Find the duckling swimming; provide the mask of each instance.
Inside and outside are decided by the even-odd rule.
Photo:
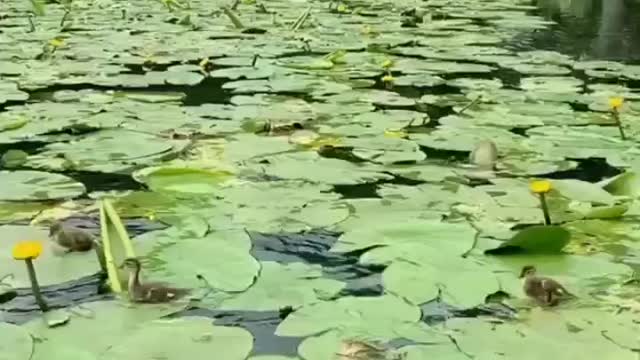
[[[525,278],[523,289],[526,295],[541,304],[548,306],[554,306],[558,304],[561,298],[566,297],[575,297],[575,295],[571,294],[565,287],[556,281],[548,277],[536,276],[536,268],[530,264],[522,268],[520,278]]]
[[[170,287],[166,284],[153,282],[145,283],[140,283],[141,262],[135,258],[126,258],[120,268],[125,268],[129,271],[128,288],[128,294],[131,301],[141,303],[163,303],[172,301],[180,298],[188,294],[191,290],[187,289]]]

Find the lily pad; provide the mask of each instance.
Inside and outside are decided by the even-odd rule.
[[[245,360],[251,351],[253,338],[248,331],[238,327],[213,326],[210,319],[202,317],[186,317],[177,319],[152,321],[143,324],[124,339],[116,344],[101,355],[101,359],[155,359],[160,358],[168,360],[177,360],[187,358],[195,360],[203,360],[210,359],[212,353],[224,353],[225,359],[234,360]]]
[[[321,266],[311,266],[300,263],[293,263],[282,265],[276,262],[261,262],[260,276],[255,285],[242,294],[225,301],[218,307],[222,310],[269,311],[276,311],[286,306],[296,308],[316,302],[321,298],[330,299],[343,288],[345,283],[323,277]]]
[[[561,226],[550,226],[531,226],[519,232],[512,238],[502,244],[497,248],[485,251],[486,254],[499,255],[514,252],[541,253],[557,253],[561,251],[563,247],[567,245],[571,237],[571,233]]]
[[[232,174],[226,171],[220,171],[191,168],[165,167],[152,167],[140,170],[133,174],[135,179],[145,184],[153,191],[187,192],[190,193],[210,193],[215,189],[219,187],[221,183],[231,178]]]
[[[84,194],[86,190],[83,184],[63,175],[37,171],[26,171],[0,171],[0,200],[7,201],[30,201],[61,200],[76,197]]]
[[[7,323],[0,323],[0,359],[5,360],[28,360],[32,358],[33,344],[33,340],[27,331],[23,328],[19,326]]]
[[[26,240],[38,240],[44,243],[42,254],[33,261],[38,281],[41,286],[51,285],[94,274],[100,270],[96,257],[94,252],[60,254],[53,246],[49,246],[48,234],[44,229],[26,226],[12,226],[8,225],[0,227],[0,235],[3,239],[1,249],[0,259],[2,259],[1,273],[14,275],[3,281],[17,288],[30,288],[30,283],[26,266],[23,261],[17,261],[12,258],[12,248],[18,242]]]
[[[369,334],[373,336],[387,337],[392,336],[397,327],[419,321],[421,313],[419,308],[409,304],[400,298],[389,295],[378,297],[343,297],[333,301],[325,301],[303,307],[288,316],[276,329],[276,336],[307,336],[331,329],[336,328],[344,329],[353,334]]]

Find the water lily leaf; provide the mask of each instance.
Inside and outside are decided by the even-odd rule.
[[[485,251],[485,254],[499,255],[515,252],[540,253],[559,253],[565,245],[567,245],[571,237],[571,233],[561,226],[551,226],[531,226],[519,232],[509,240],[503,243],[497,248]]]
[[[416,246],[425,246],[421,249],[429,249],[436,251],[442,255],[446,254],[458,257],[471,248],[476,231],[468,223],[445,223],[433,220],[409,219],[409,223],[400,225],[391,223],[387,224],[373,223],[366,227],[345,232],[332,247],[331,252],[346,252],[378,246],[384,246],[370,250],[362,256],[361,262],[367,263],[386,264],[398,259],[419,262],[423,254],[414,251]]]
[[[583,85],[583,81],[579,79],[570,77],[554,77],[550,76],[548,77],[530,77],[521,79],[520,88],[526,91],[535,92],[562,93],[579,92]]]
[[[280,264],[276,262],[267,261],[261,263],[262,266],[260,276],[254,286],[245,292],[221,303],[219,308],[223,310],[270,311],[275,311],[286,306],[296,308],[317,302],[319,298],[332,298],[346,285],[342,282],[323,277],[321,266],[312,266],[300,263]]]
[[[23,91],[19,90],[16,83],[8,82],[0,82],[0,105],[10,101],[25,101],[29,98],[29,94]]]
[[[552,187],[562,195],[572,200],[595,203],[596,204],[611,205],[615,202],[615,198],[610,193],[598,186],[587,182],[573,179],[566,179],[562,180],[552,180]]]
[[[508,358],[515,357],[522,359],[538,359],[542,356],[548,358],[566,355],[567,344],[581,343],[586,345],[572,352],[576,358],[611,359],[634,359],[634,354],[632,350],[624,347],[602,335],[611,333],[615,337],[621,337],[638,331],[637,324],[633,325],[621,315],[605,318],[606,311],[589,308],[556,312],[550,312],[543,309],[535,309],[525,321],[513,323],[508,322],[497,325],[489,321],[473,319],[455,319],[447,322],[446,328],[455,332],[457,343],[466,353],[479,359],[491,359],[503,356]],[[488,339],[487,334],[491,334],[492,344],[491,348],[486,346]],[[590,320],[592,316],[602,318],[604,322]],[[521,341],[523,336],[527,338],[526,342]],[[637,346],[637,338],[634,345]]]
[[[298,152],[296,153],[285,154],[268,157],[269,164],[258,163],[252,166],[264,173],[273,176],[285,179],[302,179],[320,183],[335,184],[355,184],[375,181],[381,179],[390,179],[392,176],[382,173],[382,169],[373,165],[369,166],[359,166],[343,160],[323,158],[315,152]],[[299,172],[301,164],[304,164],[305,172]]]
[[[623,195],[635,197],[640,194],[640,178],[636,172],[631,171],[627,171],[612,178],[603,180],[599,185],[601,185],[603,189],[610,193],[614,195]]]
[[[18,242],[30,239],[44,242],[43,252],[34,262],[38,281],[41,286],[50,285],[72,280],[97,273],[100,269],[94,252],[61,254],[53,247],[48,244],[48,233],[43,229],[26,226],[1,226],[0,231],[2,238],[0,259],[2,259],[2,266],[0,266],[0,273],[14,275],[3,282],[10,284],[15,288],[30,288],[30,283],[26,267],[23,261],[17,261],[12,258],[12,248]]]
[[[384,270],[382,277],[383,285],[387,291],[401,296],[414,304],[420,304],[435,299],[440,296],[444,302],[456,306],[467,308],[483,304],[487,295],[503,289],[497,276],[490,272],[487,267],[483,267],[468,259],[464,259],[459,256],[455,257],[443,255],[440,251],[436,257],[432,248],[427,249],[423,246],[415,246],[413,250],[421,255],[414,255],[413,259],[420,258],[419,262],[396,261]]]
[[[117,346],[139,331],[138,328],[144,328],[148,321],[172,314],[181,308],[173,304],[150,305],[140,306],[136,305],[126,306],[118,301],[102,301],[83,304],[82,307],[72,308],[69,312],[73,315],[70,321],[65,326],[50,328],[43,319],[35,319],[22,326],[37,340],[33,349],[33,360],[58,359],[91,360],[97,359],[96,354],[101,354],[113,346]],[[160,344],[156,344],[148,349],[159,348]],[[176,336],[178,331],[174,331],[172,336]],[[174,345],[174,343],[165,341],[164,343]]]
[[[378,297],[342,297],[333,301],[325,301],[303,307],[288,316],[276,329],[276,336],[306,336],[318,333],[325,330],[336,328],[346,329],[353,334],[367,334],[380,337],[395,337],[394,330],[399,326],[419,321],[421,313],[419,308],[411,305],[396,296],[385,295]]]
[[[187,192],[190,193],[210,193],[224,182],[234,176],[229,172],[191,168],[165,167],[153,167],[145,168],[135,172],[133,176],[136,180],[147,185],[153,191]]]
[[[253,284],[258,273],[260,265],[249,253],[251,246],[251,241],[247,233],[243,230],[225,230],[211,231],[206,236],[199,238],[193,238],[190,231],[184,231],[179,228],[169,228],[169,229],[147,233],[134,239],[134,242],[145,243],[137,246],[141,252],[145,251],[149,260],[145,265],[145,269],[151,278],[175,284],[182,287],[197,288],[203,284],[195,276],[200,275],[215,288],[225,291],[243,291]],[[186,258],[183,254],[189,254]]]
[[[70,178],[63,175],[36,171],[24,170],[26,171],[0,171],[0,200],[9,201],[30,201],[59,200],[76,197],[85,193],[86,190],[83,184],[77,182]]]
[[[0,323],[0,355],[0,359],[5,360],[30,360],[33,346],[33,340],[27,331],[22,327],[7,323]]]
[[[153,162],[180,151],[188,144],[188,140],[171,140],[157,136],[121,129],[103,130],[89,134],[71,142],[65,143],[54,143],[46,146],[44,152],[29,157],[27,162],[30,166],[57,169],[63,166],[65,161],[70,162],[74,169],[90,171],[109,172],[114,172],[126,170],[138,165]]]
[[[339,358],[358,358],[364,356],[368,359],[399,359],[403,351],[396,351],[389,343],[395,340],[399,340],[432,343],[446,343],[447,338],[443,335],[430,329],[424,324],[407,324],[396,328],[394,336],[380,337],[365,333],[357,334],[346,329],[342,330],[331,330],[316,336],[309,337],[302,342],[298,348],[299,355],[306,360],[321,360]],[[450,344],[450,353],[456,348]],[[365,346],[359,346],[355,344],[362,344]]]
[[[212,326],[211,319],[202,317],[185,317],[168,320],[157,320],[145,323],[128,335],[125,339],[109,349],[101,355],[101,359],[149,359],[160,358],[168,360],[177,360],[187,358],[195,360],[203,360],[210,359],[212,353],[224,353],[225,359],[234,360],[244,360],[252,350],[253,337],[247,330],[237,327]]]
[[[202,74],[194,72],[188,71],[170,71],[165,72],[165,80],[168,84],[175,85],[180,85],[193,86],[198,84],[205,78]]]

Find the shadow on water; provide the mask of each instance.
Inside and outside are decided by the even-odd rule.
[[[557,51],[580,59],[589,60],[593,59],[629,62],[640,62],[640,0],[534,0],[530,3],[538,8],[531,13],[557,23],[547,29],[533,31],[517,37],[512,41],[508,43],[508,48],[516,51],[539,50],[546,50]]]

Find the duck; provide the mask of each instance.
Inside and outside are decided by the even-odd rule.
[[[54,221],[49,227],[49,238],[68,252],[83,252],[88,251],[99,245],[93,235],[81,229],[64,225],[59,221]]]
[[[494,170],[495,168],[498,157],[498,152],[496,144],[490,140],[487,139],[479,141],[474,148],[471,152],[469,156],[469,162],[473,165],[477,166],[479,169],[488,170]]]
[[[542,305],[549,306],[556,306],[562,298],[567,297],[576,297],[565,288],[565,287],[555,280],[548,277],[536,276],[537,270],[534,265],[527,265],[522,268],[519,278],[525,278],[523,287],[524,293],[529,297]]]
[[[141,262],[136,258],[126,258],[120,266],[120,268],[125,268],[129,271],[128,286],[128,294],[130,301],[138,303],[164,303],[179,299],[188,294],[191,291],[188,289],[172,287],[167,284],[156,282],[141,283],[140,279],[140,275],[142,267]]]

